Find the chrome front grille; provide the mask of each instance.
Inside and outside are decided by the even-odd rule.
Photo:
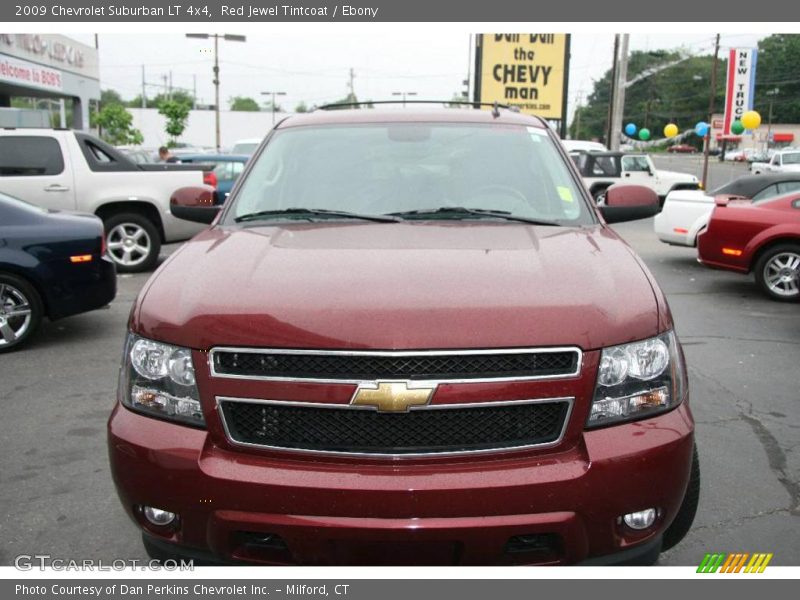
[[[543,379],[573,376],[579,374],[582,356],[580,348],[562,348],[482,350],[440,351],[371,351],[307,350],[234,348],[214,348],[209,355],[212,375],[222,377],[292,381],[351,382],[390,380],[452,382]]]
[[[559,398],[538,400],[416,407],[404,413],[384,413],[373,409],[342,405],[284,402],[221,397],[217,399],[219,411],[229,439],[236,444],[295,451],[382,456],[411,456],[495,451],[553,445],[559,442],[565,430],[572,404],[572,398]]]

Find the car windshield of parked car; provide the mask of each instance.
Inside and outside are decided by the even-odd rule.
[[[782,155],[782,164],[786,165],[789,164],[800,164],[800,152],[794,152],[790,153],[786,153]]]
[[[421,216],[408,214],[414,210],[424,212],[453,207],[501,212],[523,218],[573,225],[591,224],[595,221],[567,164],[546,130],[536,127],[474,124],[382,123],[362,125],[299,127],[276,131],[248,174],[225,217],[228,224],[254,213],[285,211],[296,208],[346,212],[368,215],[405,214],[409,219]],[[467,211],[442,211],[428,218],[454,219],[491,218]],[[299,218],[312,218],[307,213]]]

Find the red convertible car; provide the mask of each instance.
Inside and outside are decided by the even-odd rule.
[[[698,236],[698,252],[700,262],[710,267],[730,270],[745,274],[753,272],[757,283],[769,297],[776,300],[794,302],[800,301],[800,193],[792,194],[755,201],[718,197],[707,230]]]

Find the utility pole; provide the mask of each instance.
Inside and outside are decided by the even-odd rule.
[[[581,109],[581,104],[583,97],[583,91],[578,91],[576,95],[576,105],[574,117],[575,128],[574,129],[574,139],[580,139],[580,131]]]
[[[144,63],[141,68],[142,72],[142,81],[141,104],[141,108],[146,109],[147,107],[146,92],[145,69]]]
[[[275,124],[276,102],[276,96],[285,96],[286,92],[263,91],[261,94],[267,96],[271,96],[271,101],[272,121],[273,125]]]
[[[193,96],[192,94],[193,102],[193,109],[196,109],[197,105],[197,81],[196,74],[193,74]]]
[[[172,70],[170,70],[169,73],[169,79],[168,100],[172,100],[173,89],[172,76]]]
[[[356,102],[356,97],[354,91],[354,80],[355,76],[354,69],[351,67],[349,71],[349,78],[350,100],[352,102]]]
[[[393,92],[392,95],[395,96],[402,96],[403,107],[405,108],[406,104],[407,96],[417,96],[417,92],[407,92],[403,91],[405,92]]]
[[[620,141],[625,100],[625,93],[627,78],[627,72],[629,45],[629,34],[622,34],[621,39],[620,52],[616,76],[612,125],[610,144],[610,150],[614,151],[618,151],[620,147]]]
[[[617,77],[617,72],[620,38],[620,34],[615,34],[614,47],[612,61],[612,68],[609,91],[609,99],[607,119],[607,124],[605,140],[605,145],[610,146],[612,135],[612,127],[615,99],[615,93]]]
[[[718,60],[718,56],[720,44],[720,36],[719,32],[716,36],[714,58],[713,57],[709,99],[708,120],[709,127],[705,138],[704,149],[704,155],[702,181],[702,188],[707,191],[709,153],[710,149],[710,137],[712,128],[712,124],[716,91],[716,79]]]
[[[215,87],[215,146],[218,153],[221,147],[220,112],[220,102],[219,98],[220,92],[219,88],[220,84],[219,70],[219,39],[221,38],[226,41],[246,42],[246,36],[229,34],[186,34],[187,38],[205,39],[214,38],[214,63],[212,71],[213,75],[213,83]]]

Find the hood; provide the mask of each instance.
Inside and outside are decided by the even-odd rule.
[[[678,172],[658,169],[658,173],[660,177],[672,179],[677,179],[685,181],[698,181],[697,177],[687,173],[683,172]]]
[[[576,228],[533,226],[521,223],[452,222],[297,224],[235,228],[217,227],[204,231],[177,251],[157,272],[143,290],[132,318],[132,330],[144,336],[201,350],[220,345],[296,348],[388,349],[508,348],[512,347],[577,345],[586,350],[647,337],[658,333],[658,305],[648,277],[628,246],[606,227]]]

